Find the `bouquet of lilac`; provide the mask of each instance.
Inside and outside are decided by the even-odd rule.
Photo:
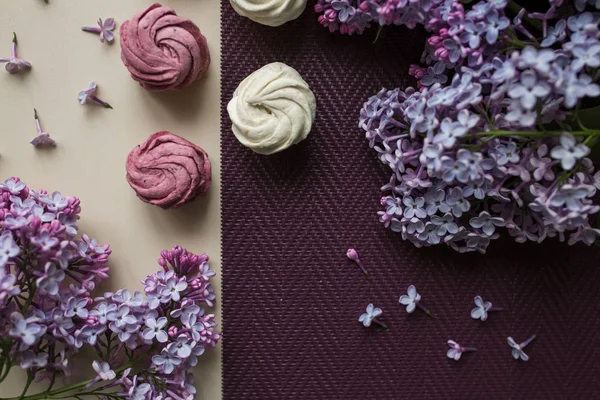
[[[11,178],[0,185],[0,385],[14,366],[27,370],[27,381],[21,396],[12,399],[31,400],[93,397],[103,399],[195,399],[195,389],[190,371],[207,348],[213,348],[221,335],[215,331],[214,315],[205,313],[204,306],[213,307],[215,295],[209,280],[215,273],[209,269],[207,256],[190,253],[180,247],[162,253],[158,262],[162,270],[144,279],[145,295],[123,289],[94,299],[91,293],[101,280],[108,278],[107,261],[111,251],[108,245],[101,245],[83,233],[79,239],[76,223],[79,218],[80,208],[78,198],[31,190],[17,178]],[[53,388],[58,379],[69,376],[73,356],[87,346],[97,358],[88,367],[96,376],[92,379],[60,388]],[[32,381],[48,381],[47,391],[27,395]]]
[[[478,251],[484,253],[490,242],[504,229],[518,242],[541,241],[550,236],[573,243],[594,244],[600,232],[594,225],[595,215],[600,209],[593,199],[600,186],[600,176],[587,156],[600,137],[600,131],[589,124],[584,116],[586,109],[598,105],[600,54],[598,0],[576,1],[550,0],[547,11],[529,13],[514,2],[503,0],[484,0],[467,5],[458,0],[320,1],[316,7],[322,23],[345,33],[362,32],[368,20],[383,24],[423,24],[430,34],[419,66],[412,65],[409,72],[418,79],[417,88],[384,90],[369,99],[361,110],[359,125],[382,162],[392,169],[391,181],[381,189],[387,194],[380,200],[385,209],[379,213],[381,222],[419,247],[443,243],[460,252]]]

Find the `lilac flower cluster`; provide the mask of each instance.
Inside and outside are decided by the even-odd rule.
[[[162,253],[158,263],[163,269],[143,280],[145,294],[124,289],[94,299],[92,292],[101,280],[108,278],[107,261],[111,251],[108,245],[101,245],[84,234],[78,237],[77,223],[81,211],[78,198],[31,190],[17,178],[10,178],[0,185],[0,383],[5,379],[12,367],[19,366],[27,371],[28,379],[21,399],[49,397],[54,395],[93,396],[110,399],[195,399],[193,378],[189,371],[206,349],[214,347],[221,336],[215,329],[214,315],[205,312],[205,308],[214,306],[215,295],[209,279],[216,274],[208,267],[208,256],[189,253],[180,247]],[[70,374],[72,357],[84,347],[92,349],[98,357],[89,368],[98,374],[94,379],[61,389],[52,389],[57,379]],[[27,396],[27,390],[33,380],[48,380],[48,388],[45,392]]]
[[[599,96],[598,71],[600,65],[599,14],[587,11],[578,13],[560,0],[550,0],[549,12],[527,14],[525,10],[504,0],[482,0],[465,12],[461,3],[450,0],[428,11],[425,25],[432,33],[422,59],[424,67],[412,66],[410,71],[418,80],[418,88],[383,90],[368,100],[361,111],[359,125],[382,162],[392,169],[391,181],[381,189],[387,194],[381,201],[385,211],[379,212],[381,222],[419,247],[444,243],[461,252],[476,251],[485,252],[491,240],[498,238],[500,230],[506,230],[518,242],[537,241],[556,236],[573,244],[579,242],[593,245],[600,231],[590,224],[590,218],[600,210],[593,198],[600,186],[600,176],[587,156],[600,137],[600,131],[583,125],[580,117],[582,109]],[[577,2],[577,9],[594,6],[598,3]],[[512,10],[516,13],[511,22],[507,16]]]

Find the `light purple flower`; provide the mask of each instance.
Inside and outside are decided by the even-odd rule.
[[[165,286],[160,293],[163,297],[163,302],[174,301],[179,301],[181,297],[180,293],[186,289],[188,285],[183,277],[178,280],[175,278],[171,278],[166,281]]]
[[[562,168],[565,170],[571,170],[575,165],[578,160],[588,155],[591,150],[583,144],[576,142],[575,137],[565,131],[560,138],[560,144],[552,148],[550,155],[556,160],[560,160]]]
[[[104,21],[100,18],[98,22],[99,27],[82,27],[82,30],[88,32],[99,33],[100,40],[102,43],[107,42],[112,42],[114,39],[114,33],[112,32],[115,28],[115,23],[114,18],[108,18]]]
[[[188,336],[183,334],[178,336],[175,342],[170,343],[167,348],[170,353],[176,354],[179,358],[184,359],[188,358],[192,352],[192,348],[196,345],[195,341],[190,343]]]
[[[404,213],[404,217],[409,218],[409,219],[414,217],[421,218],[426,218],[427,214],[423,207],[424,207],[425,201],[423,197],[419,197],[415,199],[409,196],[403,198],[403,203],[405,206]]]
[[[159,367],[165,374],[169,375],[174,371],[175,367],[181,364],[182,360],[176,354],[170,353],[165,347],[159,355],[153,355],[152,360],[153,364]]]
[[[445,73],[446,69],[444,62],[437,62],[434,66],[428,67],[424,76],[419,81],[421,85],[426,86],[430,86],[436,83],[444,84],[448,81],[448,77]]]
[[[361,314],[358,321],[362,323],[366,327],[370,327],[373,322],[377,323],[381,325],[378,321],[377,317],[382,316],[382,310],[376,307],[371,303],[367,305],[365,313]],[[384,329],[386,326],[383,324]]]
[[[486,41],[491,44],[496,43],[500,32],[508,27],[510,23],[510,20],[504,16],[500,17],[498,11],[492,10],[485,15],[486,25],[485,29],[486,33]]]
[[[0,268],[4,267],[8,263],[9,259],[15,257],[20,254],[20,247],[16,244],[10,231],[4,231],[0,237]]]
[[[20,347],[20,351],[26,350],[38,341],[38,340],[45,332],[45,328],[29,319],[25,320],[19,312],[13,312],[10,317],[11,318],[12,326],[7,334],[21,342]]]
[[[582,46],[577,46],[573,48],[572,53],[575,58],[572,63],[571,68],[575,71],[579,71],[585,68],[585,67],[596,68],[600,66],[600,43],[597,42],[595,43]]]
[[[337,10],[339,20],[343,23],[348,21],[356,12],[356,9],[347,1],[341,0],[331,2],[331,6],[336,12]]]
[[[79,299],[75,297],[70,297],[65,305],[66,310],[65,311],[65,317],[71,318],[76,316],[82,319],[87,319],[89,312],[87,308],[88,303],[88,299]]]
[[[97,89],[97,85],[95,82],[91,82],[88,89],[79,92],[78,97],[79,101],[81,105],[85,105],[89,100],[93,101],[101,105],[105,108],[113,109],[113,108],[110,104],[103,101],[99,99],[96,95]]]
[[[447,352],[447,357],[456,361],[458,361],[461,357],[463,352],[476,351],[476,349],[471,347],[464,347],[460,345],[452,340],[448,340],[447,343],[450,348]]]
[[[450,207],[445,200],[445,193],[443,189],[438,189],[434,191],[429,191],[426,193],[424,198],[427,205],[426,209],[427,215],[434,215],[439,211],[444,214],[450,211]]]
[[[414,285],[410,285],[408,288],[407,295],[400,296],[399,300],[400,304],[406,305],[406,311],[409,313],[413,313],[417,305],[421,299],[421,295],[417,291]]]
[[[549,47],[553,45],[557,42],[561,41],[565,38],[566,34],[566,29],[567,23],[564,19],[560,19],[553,27],[548,28],[547,35],[541,43],[541,47]]]
[[[460,218],[465,212],[469,211],[471,206],[469,201],[464,198],[462,190],[460,187],[452,187],[446,198],[447,204],[452,208],[452,212],[456,217]]]
[[[550,93],[551,89],[548,83],[538,79],[534,71],[528,70],[522,72],[520,78],[520,82],[512,84],[508,91],[509,96],[514,99],[519,99],[520,103],[525,109],[530,110],[534,108],[539,98],[542,99]]]
[[[115,379],[116,375],[114,371],[110,368],[110,366],[107,362],[103,362],[99,363],[99,362],[95,360],[91,363],[93,368],[96,372],[101,380],[111,380]]]
[[[569,210],[575,212],[579,211],[583,206],[582,200],[586,198],[592,194],[592,188],[587,186],[577,186],[569,184],[565,184],[556,191],[550,200],[550,204],[555,207],[561,207],[565,206]]]
[[[16,33],[13,32],[12,50],[10,58],[4,58],[0,57],[0,63],[6,63],[5,70],[13,75],[21,70],[27,70],[31,69],[31,63],[17,57],[17,38]]]
[[[515,142],[508,142],[510,143],[500,145],[495,148],[496,152],[496,161],[498,165],[504,165],[508,163],[518,163],[520,159],[519,152],[517,149],[517,146]]]
[[[38,116],[37,112],[34,108],[34,116],[36,124],[37,132],[37,136],[29,142],[36,147],[51,146],[55,146],[56,142],[50,137],[49,133],[42,130]]]
[[[440,236],[446,235],[446,233],[455,234],[458,232],[458,225],[454,222],[454,218],[451,213],[447,213],[442,217],[434,214],[431,218],[431,223],[436,226],[436,233]]]
[[[42,368],[47,365],[48,357],[48,353],[44,353],[44,352],[36,354],[31,351],[27,351],[23,353],[22,352],[20,366],[24,369],[38,368]]]
[[[503,219],[499,217],[492,217],[487,211],[481,211],[479,216],[471,218],[469,222],[472,227],[477,229],[481,229],[486,236],[492,236],[494,232],[496,227],[502,227],[506,224]]]
[[[65,277],[64,271],[51,262],[46,262],[43,275],[37,279],[37,287],[47,292],[48,294],[53,296],[57,294],[59,290],[59,283],[63,281]]]
[[[163,329],[168,322],[167,318],[163,317],[157,319],[153,318],[147,318],[145,322],[146,328],[143,333],[143,338],[146,340],[153,340],[155,337],[158,342],[163,343],[168,342],[168,337],[167,332]]]
[[[508,344],[511,348],[511,353],[514,359],[518,360],[519,358],[524,361],[528,361],[529,357],[523,350],[533,339],[535,339],[536,335],[532,335],[531,337],[524,342],[519,344],[516,343],[513,338],[509,336],[507,339]]]

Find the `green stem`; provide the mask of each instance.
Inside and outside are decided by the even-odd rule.
[[[538,137],[560,136],[565,132],[559,131],[547,131],[543,132],[537,131],[517,131],[495,130],[484,132],[479,132],[474,135],[481,137],[490,136],[507,136],[520,137],[518,136],[527,137]],[[587,130],[583,131],[577,131],[569,132],[571,135],[576,136],[591,137],[600,136],[600,130]]]
[[[28,378],[25,386],[19,398],[21,400],[25,398],[27,391],[28,391],[31,384],[32,383],[35,376],[31,371],[28,371]]]

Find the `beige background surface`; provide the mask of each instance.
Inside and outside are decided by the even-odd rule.
[[[152,2],[148,0],[51,0],[48,5],[42,0],[0,0],[0,56],[9,57],[13,30],[17,33],[19,41],[18,55],[34,64],[31,71],[12,76],[0,68],[0,180],[19,175],[31,188],[60,192],[80,197],[82,205],[82,219],[79,224],[80,231],[112,246],[110,290],[126,287],[133,291],[141,289],[140,279],[159,269],[156,260],[161,250],[179,244],[194,252],[206,252],[211,258],[211,267],[220,273],[219,79],[219,0],[163,0],[162,4],[174,8],[178,14],[195,21],[208,40],[212,61],[208,75],[204,80],[183,92],[156,94],[148,93],[132,80],[121,61],[118,30],[122,22]],[[177,210],[165,211],[139,201],[125,180],[125,159],[130,149],[158,130],[169,130],[203,147],[208,153],[213,166],[213,181],[209,196]],[[221,360],[219,347],[203,357],[197,370],[196,379],[199,399],[221,399]],[[117,37],[112,45],[101,44],[97,35],[80,31],[82,25],[94,26],[98,18],[115,17]],[[76,95],[93,80],[99,84],[98,96],[113,105],[114,110],[106,110],[94,105],[79,106]],[[59,144],[48,151],[36,149],[28,143],[36,134],[33,112],[34,106],[38,110],[42,126]],[[0,397],[19,395],[22,385],[22,375],[17,370],[0,388]],[[83,373],[92,374],[91,363],[86,360],[76,364]],[[218,276],[215,286],[219,302],[221,291]],[[37,393],[35,386],[29,393]]]

